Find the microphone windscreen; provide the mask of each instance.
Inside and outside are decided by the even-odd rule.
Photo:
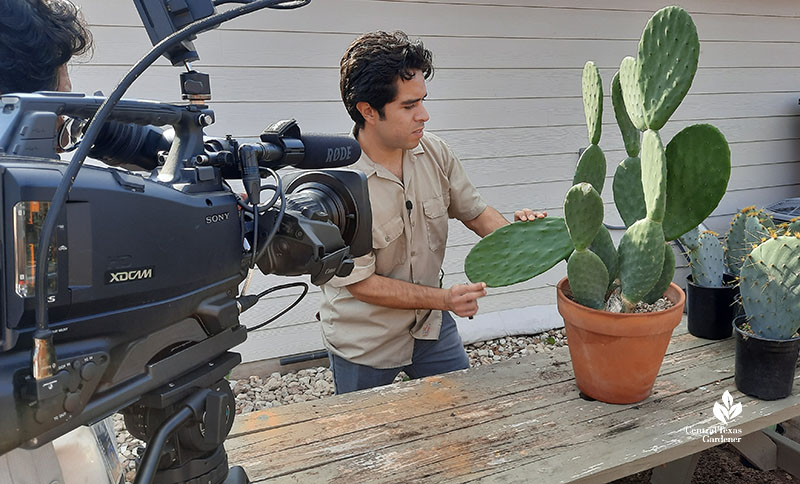
[[[304,146],[304,155],[302,163],[292,165],[301,169],[322,169],[344,167],[354,163],[361,157],[361,149],[357,140],[348,136],[312,133],[302,134],[301,140]]]

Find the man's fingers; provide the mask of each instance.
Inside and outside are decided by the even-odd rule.
[[[486,284],[483,282],[477,282],[479,283],[474,283],[459,285],[459,289],[463,289],[462,294],[470,292],[475,292],[484,291]]]
[[[523,209],[515,211],[514,216],[514,221],[531,221],[539,218],[543,218],[547,216],[547,212],[540,212],[534,211],[528,208]]]

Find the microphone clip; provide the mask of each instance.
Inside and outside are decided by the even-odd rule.
[[[303,161],[305,154],[305,149],[301,139],[301,131],[295,119],[281,120],[268,125],[262,132],[259,137],[261,142],[270,143],[279,147],[283,153],[283,157],[279,160],[276,160],[279,167],[288,166],[293,166]]]

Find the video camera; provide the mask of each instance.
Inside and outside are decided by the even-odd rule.
[[[229,350],[244,341],[248,330],[239,323],[239,313],[253,306],[261,295],[239,294],[239,286],[256,264],[264,274],[309,275],[314,285],[351,273],[354,258],[371,250],[371,216],[366,180],[361,172],[332,169],[349,165],[360,157],[359,144],[350,137],[302,134],[294,119],[268,125],[256,142],[241,142],[231,137],[207,138],[203,130],[216,120],[206,103],[210,98],[209,78],[185,63],[198,59],[191,41],[196,33],[260,8],[296,8],[309,0],[216,1],[246,4],[217,14],[211,0],[134,0],[155,47],[109,97],[50,92],[0,95],[0,220],[2,243],[0,370],[0,454],[20,446],[37,447],[71,430],[122,410],[130,433],[148,443],[135,482],[247,482],[242,470],[230,474],[222,444],[232,425],[236,404],[225,377],[242,358]],[[161,54],[190,69],[180,76],[185,106],[120,98],[131,81]],[[70,165],[57,160],[58,137],[66,133],[83,137]],[[113,167],[87,166],[77,172],[87,154]],[[247,196],[236,195],[226,180],[242,179]],[[279,177],[275,170],[284,167],[311,169]],[[62,116],[70,117],[60,134],[56,132]],[[263,191],[272,192],[270,200],[260,202]]]

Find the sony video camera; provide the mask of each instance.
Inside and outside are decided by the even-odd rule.
[[[239,322],[239,314],[255,304],[259,296],[239,294],[239,286],[255,264],[264,274],[294,275],[309,274],[314,285],[351,273],[354,258],[371,250],[371,216],[366,180],[361,172],[333,169],[354,163],[361,155],[357,142],[350,137],[302,134],[295,120],[273,123],[254,142],[204,136],[204,129],[216,120],[205,102],[211,97],[208,76],[191,70],[180,75],[186,105],[124,99],[112,107],[96,139],[79,141],[92,144],[90,156],[112,166],[85,166],[69,181],[69,166],[56,153],[60,134],[80,135],[109,98],[72,93],[3,94],[0,99],[0,234],[3,248],[0,319],[0,455],[19,446],[36,447],[78,427],[124,409],[128,431],[149,443],[138,472],[157,482],[224,482],[229,471],[222,443],[232,426],[236,403],[224,377],[241,359],[229,350],[245,340],[247,331]],[[167,1],[134,0],[155,45],[164,38],[177,39],[164,55],[177,64],[197,59],[188,35],[179,36],[196,23],[218,17],[210,0]],[[72,183],[59,213],[52,213],[59,185]],[[242,180],[247,196],[236,194],[225,180]],[[52,349],[36,338],[39,330],[52,332]],[[281,177],[274,171],[283,167],[309,168]],[[38,303],[47,309],[44,329],[36,316]],[[49,242],[43,236],[49,219],[54,231]],[[65,115],[69,120],[60,133],[58,126]],[[288,3],[260,1],[263,6]]]

